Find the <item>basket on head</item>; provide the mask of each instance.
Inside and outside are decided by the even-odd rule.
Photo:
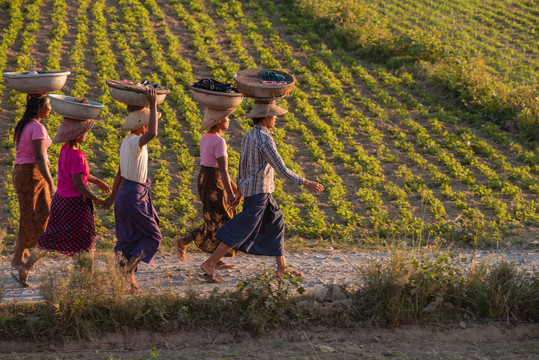
[[[287,96],[291,91],[295,84],[295,80],[294,77],[283,71],[263,69],[249,69],[240,71],[233,76],[239,91],[246,97],[264,100],[269,100],[281,98]]]
[[[129,82],[116,80],[107,80],[106,83],[108,85],[110,94],[115,100],[125,104],[139,106],[149,106],[150,104],[145,94],[148,85],[137,84]],[[161,87],[155,89],[156,93],[156,103],[157,105],[163,102],[170,90]]]
[[[210,128],[221,120],[232,114],[242,101],[244,96],[240,93],[231,92],[227,93],[203,89],[195,87],[191,84],[189,86],[196,102],[206,107],[205,113],[202,121],[200,130],[203,131]]]
[[[71,119],[80,120],[95,119],[101,110],[105,107],[104,105],[94,101],[85,99],[87,103],[79,102],[77,97],[55,94],[49,94],[48,97],[49,97],[52,109],[57,113],[63,116]]]
[[[17,91],[22,93],[39,94],[43,94],[57,91],[63,87],[70,72],[68,71],[30,71],[28,72],[4,72],[3,75],[7,86],[12,88]]]

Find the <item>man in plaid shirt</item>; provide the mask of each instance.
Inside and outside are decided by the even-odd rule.
[[[288,269],[284,257],[284,221],[281,210],[272,195],[275,189],[274,180],[274,170],[297,185],[302,185],[316,193],[323,191],[323,186],[319,183],[302,178],[287,167],[279,154],[274,141],[269,130],[275,126],[276,117],[288,112],[273,103],[268,104],[256,104],[247,117],[252,118],[255,125],[243,138],[238,178],[239,191],[234,199],[230,199],[231,206],[235,206],[244,197],[243,211],[223,225],[214,236],[221,242],[215,251],[201,266],[205,278],[211,282],[221,282],[221,278],[215,275],[215,265],[231,248],[255,255],[275,256],[277,266],[276,275],[289,274],[295,276],[302,276],[301,272]]]

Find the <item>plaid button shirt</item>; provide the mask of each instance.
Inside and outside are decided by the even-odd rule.
[[[256,124],[248,133],[244,135],[242,142],[242,149],[239,166],[238,180],[239,188],[245,198],[246,197],[262,193],[273,193],[275,189],[274,178],[274,170],[295,184],[301,185],[304,183],[304,179],[286,167],[284,162],[278,152],[275,143],[268,129],[258,124]]]

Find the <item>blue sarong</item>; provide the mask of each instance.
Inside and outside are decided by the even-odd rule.
[[[278,256],[284,255],[284,221],[281,210],[272,195],[268,193],[262,193],[244,198],[243,210],[226,223],[216,232],[215,237],[235,249],[253,255]]]
[[[115,198],[114,208],[116,227],[117,244],[114,248],[115,252],[127,259],[136,258],[151,265],[162,240],[162,236],[159,227],[159,217],[153,205],[150,195],[150,179],[144,184],[129,180],[124,178]]]

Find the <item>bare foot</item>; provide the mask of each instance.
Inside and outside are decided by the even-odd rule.
[[[215,267],[213,267],[206,263],[208,262],[206,261],[200,265],[200,267],[203,271],[205,274],[210,275],[210,276],[215,275]]]
[[[303,273],[299,271],[291,269],[287,267],[283,269],[278,269],[275,273],[276,276],[279,277],[286,275],[294,277],[302,277],[303,275]]]
[[[12,277],[21,285],[24,287],[29,287],[30,285],[28,281],[29,271],[22,266],[18,268],[18,274],[14,272],[11,272]]]
[[[187,246],[184,242],[184,238],[178,238],[173,240],[173,241],[175,252],[177,256],[182,262],[186,262],[186,252]]]

